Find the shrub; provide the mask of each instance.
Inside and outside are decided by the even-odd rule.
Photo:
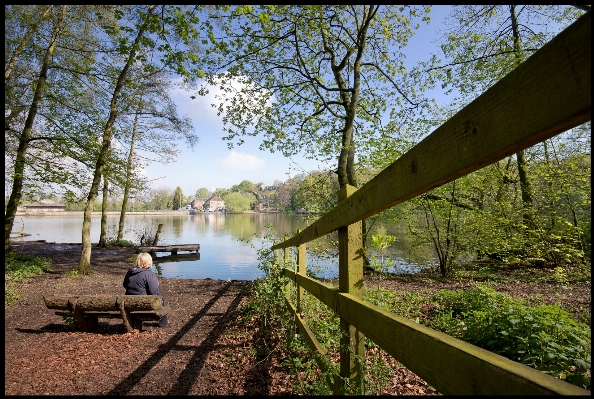
[[[432,298],[439,306],[435,320],[435,327],[448,334],[513,360],[524,364],[589,390],[591,384],[589,373],[591,361],[590,353],[591,345],[590,338],[591,332],[587,325],[575,321],[570,314],[556,305],[543,304],[535,306],[527,306],[523,301],[498,292],[485,285],[477,284],[467,291],[457,291],[441,290]]]
[[[19,281],[31,276],[39,274],[49,270],[50,263],[49,259],[31,255],[21,254],[15,251],[11,251],[5,254],[5,274],[7,274],[9,279]]]
[[[27,255],[21,254],[15,251],[10,251],[5,254],[5,305],[6,305],[16,302],[20,297],[15,283],[23,282],[28,277],[39,274],[49,270],[50,263],[49,259],[31,255]]]

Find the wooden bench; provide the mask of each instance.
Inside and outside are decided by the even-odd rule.
[[[86,332],[92,332],[97,330],[99,318],[122,318],[126,332],[131,332],[135,329],[142,331],[142,321],[159,321],[171,310],[171,306],[163,306],[159,297],[155,295],[78,295],[58,294],[56,295],[43,295],[45,306],[49,309],[57,310],[54,314],[62,316],[73,314],[79,329]]]

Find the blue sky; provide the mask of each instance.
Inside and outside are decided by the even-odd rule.
[[[157,179],[152,182],[152,188],[167,187],[173,189],[180,186],[185,196],[194,195],[198,188],[205,187],[212,191],[216,188],[228,188],[246,179],[254,183],[262,182],[267,185],[272,185],[275,180],[284,181],[302,172],[324,169],[326,165],[298,156],[291,159],[283,157],[281,153],[272,153],[259,150],[260,137],[245,137],[245,143],[230,150],[223,138],[222,122],[211,105],[215,91],[204,97],[199,96],[191,100],[192,93],[177,89],[172,92],[172,97],[178,106],[178,112],[191,118],[200,141],[192,150],[182,142],[178,142],[181,152],[174,163],[165,165],[156,163],[148,166],[145,171],[149,179]],[[436,38],[435,31],[449,11],[450,6],[432,6],[430,25],[423,23],[405,49],[409,67],[421,60],[426,60],[431,52],[436,52],[437,48],[433,42]],[[440,94],[433,91],[432,95],[438,98]]]

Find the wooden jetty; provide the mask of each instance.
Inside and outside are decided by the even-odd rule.
[[[200,249],[200,244],[178,244],[180,245],[149,246],[142,246],[137,248],[135,252],[147,252],[151,253],[160,252],[169,252],[173,255],[176,255],[178,251],[188,251],[193,252],[191,251],[198,252]]]
[[[12,235],[16,235],[21,237],[30,236],[31,236],[31,234],[25,233],[22,231],[18,232],[13,232],[9,233]]]
[[[194,253],[186,253],[174,255],[156,256],[152,255],[154,261],[163,262],[184,262],[191,261],[200,260],[200,255],[199,251]]]

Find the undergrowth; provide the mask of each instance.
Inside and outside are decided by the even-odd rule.
[[[49,259],[32,255],[21,254],[13,250],[5,253],[5,306],[14,303],[20,299],[17,287],[18,283],[25,283],[28,278],[50,270],[50,261]]]
[[[364,299],[389,311],[450,335],[584,388],[591,389],[591,350],[590,329],[587,324],[576,321],[572,315],[557,305],[531,305],[521,299],[497,292],[487,283],[476,282],[470,289],[456,291],[442,290],[432,296],[422,292],[396,296],[394,292],[377,287],[365,290]],[[349,381],[340,379],[337,362],[340,350],[340,330],[338,317],[324,305],[306,292],[301,301],[301,314],[326,352],[326,372],[321,371],[299,331],[285,303],[285,292],[296,304],[296,292],[286,291],[287,281],[280,272],[284,264],[278,264],[270,248],[274,243],[273,235],[264,238],[270,242],[258,250],[261,269],[266,275],[253,283],[253,299],[247,307],[259,320],[262,328],[277,345],[266,349],[276,352],[295,379],[295,393],[306,395],[324,395],[332,393],[326,381],[337,381],[348,385]],[[356,361],[363,374],[360,386],[349,386],[353,394],[381,395],[391,381],[388,375],[397,363],[371,341],[365,338],[366,359],[357,356]],[[566,285],[568,279],[562,270],[554,270],[550,278]],[[483,268],[480,273],[487,274]]]

